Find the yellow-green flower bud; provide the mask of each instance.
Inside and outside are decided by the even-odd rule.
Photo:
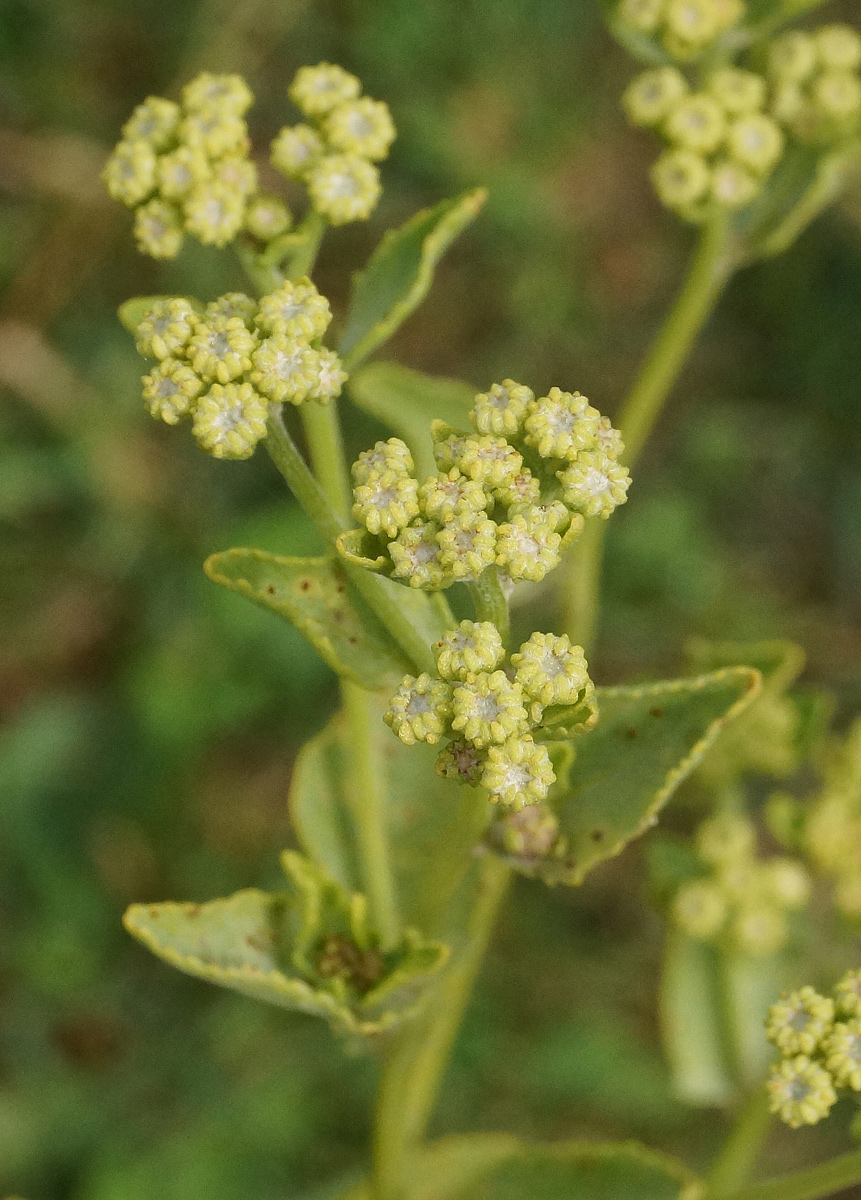
[[[492,488],[493,498],[508,509],[514,508],[525,513],[533,508],[540,509],[541,487],[538,479],[534,477],[526,466],[517,475]],[[515,514],[509,512],[510,517]]]
[[[375,475],[371,481],[355,486],[352,514],[373,535],[381,534],[389,538],[395,538],[400,530],[406,527],[420,513],[417,497],[418,485],[415,479],[394,471],[385,471]]]
[[[665,120],[663,128],[667,138],[681,148],[693,152],[708,154],[716,150],[722,142],[726,134],[726,119],[722,107],[715,98],[702,92],[686,97],[674,106]]]
[[[342,102],[329,111],[322,122],[326,138],[331,147],[344,153],[356,154],[373,161],[378,161],[386,158],[396,133],[388,106],[383,102],[365,98]]]
[[[861,35],[852,27],[842,24],[834,24],[821,27],[812,35],[819,64],[826,70],[855,71],[861,64]]]
[[[767,85],[765,78],[752,72],[736,68],[729,67],[716,70],[709,78],[707,87],[708,91],[719,103],[727,115],[740,116],[752,113],[762,109],[766,101]]]
[[[241,229],[244,217],[244,198],[225,185],[214,182],[207,182],[192,189],[185,200],[184,207],[186,229],[203,243],[222,247],[232,240]]]
[[[405,580],[412,587],[427,590],[441,590],[448,582],[440,561],[440,549],[437,539],[439,526],[431,522],[411,526],[401,531],[396,539],[389,543],[388,550],[394,565],[393,576]]]
[[[701,155],[687,150],[671,150],[663,153],[656,161],[651,170],[651,179],[660,200],[666,206],[675,209],[683,209],[701,200],[709,188],[711,176],[707,163]]]
[[[251,356],[257,345],[257,339],[240,317],[222,318],[199,321],[187,348],[187,357],[195,371],[204,379],[225,384],[240,377],[251,368]]]
[[[854,1091],[861,1091],[861,1019],[856,1018],[844,1023],[840,1022],[836,1023],[832,1032],[824,1041],[822,1050],[827,1070],[831,1073],[837,1086],[849,1088]]]
[[[627,469],[600,452],[583,451],[579,454],[574,463],[563,471],[557,472],[557,476],[562,484],[564,503],[585,516],[599,516],[606,520],[619,505],[625,502],[630,479]]]
[[[347,373],[343,368],[341,360],[335,351],[325,348],[320,348],[313,351],[315,358],[315,383],[309,398],[320,403],[325,404],[340,395],[342,388],[348,377]]]
[[[328,218],[334,226],[369,218],[377,204],[381,193],[379,174],[376,166],[355,154],[325,155],[309,168],[307,179],[308,190],[314,208]]]
[[[741,208],[750,203],[758,194],[761,189],[761,184],[754,174],[736,161],[726,159],[716,163],[712,172],[711,183],[711,194],[722,207],[733,210]]]
[[[786,82],[802,82],[812,74],[817,64],[816,44],[809,34],[798,31],[791,31],[773,40],[768,48],[768,71],[779,80]]]
[[[184,233],[181,213],[174,205],[159,199],[154,199],[136,209],[134,223],[134,236],[140,252],[157,259],[171,259],[176,257],[180,250],[184,239]]]
[[[383,719],[404,744],[411,746],[420,741],[435,745],[445,731],[451,712],[451,690],[448,684],[423,672],[418,677],[406,676],[398,690],[392,698]]]
[[[507,378],[501,383],[494,383],[486,393],[478,394],[475,398],[475,404],[469,415],[470,422],[480,434],[509,438],[521,432],[528,405],[535,397],[530,389]]]
[[[805,1056],[801,1055],[791,1059],[785,1059],[772,1067],[767,1086],[770,1097],[770,1110],[792,1128],[815,1124],[827,1117],[837,1098],[832,1079],[828,1072]]]
[[[440,562],[447,576],[454,580],[473,580],[495,561],[497,541],[497,525],[482,512],[464,511],[452,516],[439,531],[437,539],[440,550]]]
[[[806,116],[810,109],[809,102],[806,97],[802,85],[794,81],[777,82],[773,92],[770,111],[774,119],[786,125],[793,126],[806,121]]]
[[[763,870],[766,889],[771,897],[786,910],[799,910],[809,903],[812,887],[809,873],[801,863],[793,859],[784,857],[775,857],[765,864]]]
[[[833,1027],[834,1019],[834,1000],[821,995],[808,985],[797,991],[781,996],[780,1000],[770,1007],[766,1027],[766,1036],[786,1057],[801,1054],[811,1055],[818,1050]]]
[[[189,112],[206,111],[214,108],[223,112],[241,117],[253,103],[253,95],[242,77],[235,74],[224,74],[218,75],[204,72],[199,74],[184,87],[182,93],[183,104]]]
[[[667,33],[670,38],[695,51],[714,39],[721,29],[721,14],[713,0],[669,0],[666,11],[665,18]]]
[[[533,702],[531,715],[534,721],[540,720],[542,709],[552,705],[572,705],[594,692],[583,650],[580,646],[573,645],[567,635],[557,636],[549,633],[535,632],[511,657],[511,663],[515,670],[515,680],[520,684],[525,696]]]
[[[782,155],[784,146],[784,137],[776,122],[764,114],[755,113],[743,116],[732,122],[727,135],[727,149],[732,158],[755,174],[762,175],[772,170]]]
[[[717,866],[741,863],[752,855],[755,849],[756,833],[754,825],[744,816],[722,811],[702,823],[697,831],[695,844],[698,856],[705,862]]]
[[[481,778],[481,784],[490,794],[491,801],[516,810],[544,800],[556,778],[546,746],[534,742],[530,736],[511,736],[500,744],[490,746],[487,753],[488,760]]]
[[[462,474],[455,466],[448,471],[428,478],[421,486],[418,494],[422,511],[430,519],[443,524],[455,518],[462,513],[476,513],[488,509],[492,503],[492,497],[486,492],[481,484]]]
[[[737,949],[742,953],[751,957],[767,957],[776,953],[786,944],[788,933],[784,912],[773,904],[760,903],[744,905],[736,914],[732,923],[731,934]]]
[[[156,186],[156,155],[151,145],[145,140],[119,141],[102,171],[101,178],[111,198],[131,208],[139,204],[148,198]]]
[[[335,106],[345,101],[352,100],[359,96],[361,89],[360,80],[339,66],[323,62],[315,66],[305,66],[298,70],[288,90],[289,98],[308,116],[320,116],[331,111]]]
[[[846,973],[837,984],[834,992],[838,1012],[845,1017],[861,1017],[861,971],[854,970]]]
[[[324,145],[318,133],[308,125],[300,124],[295,126],[286,126],[281,129],[271,144],[270,159],[273,166],[288,178],[303,179],[308,171],[323,155]]]
[[[181,145],[172,152],[159,157],[157,167],[158,187],[162,196],[167,199],[182,199],[194,188],[206,182],[210,175],[210,166],[209,159],[202,150],[186,145]]]
[[[718,934],[725,924],[728,912],[726,899],[720,887],[710,880],[696,880],[681,885],[673,899],[671,913],[674,923],[689,936],[697,940],[710,940]]]
[[[856,118],[861,112],[861,81],[856,74],[845,71],[826,71],[813,82],[811,90],[811,99],[814,112],[824,120],[842,123]]]
[[[240,117],[222,109],[212,107],[192,112],[182,120],[179,130],[180,139],[183,143],[206,154],[211,158],[217,158],[230,154],[242,154],[248,150],[248,134],[246,122]]]
[[[435,772],[442,777],[475,787],[479,785],[487,755],[463,739],[453,739],[440,751],[435,764]]]
[[[460,442],[450,439],[455,466],[466,476],[490,489],[508,486],[523,469],[523,460],[519,452],[503,438],[486,435],[465,436]]]
[[[378,441],[372,449],[362,452],[351,468],[352,478],[355,485],[368,482],[372,478],[386,471],[395,471],[404,475],[411,475],[414,471],[414,464],[412,456],[406,444],[400,438],[391,438],[386,441]]]
[[[268,406],[249,383],[230,383],[223,385],[215,383],[198,401],[193,415],[193,433],[202,449],[219,459],[245,459],[251,456],[258,442],[267,435]]]
[[[575,460],[581,450],[594,447],[600,415],[579,392],[570,393],[553,386],[547,396],[538,398],[530,402],[525,423],[525,440],[527,444],[533,446],[541,457]]]
[[[525,735],[529,727],[528,715],[523,705],[522,691],[519,684],[510,681],[501,669],[491,673],[483,672],[476,673],[454,688],[452,728],[463,735],[466,740],[481,748],[505,742],[509,738]]]
[[[150,96],[133,110],[132,115],[122,128],[123,138],[128,141],[142,140],[149,143],[155,151],[163,151],[169,148],[175,138],[180,119],[180,108],[176,103],[157,96]]]
[[[687,80],[679,70],[673,67],[662,67],[646,71],[637,76],[624,92],[621,103],[630,122],[636,126],[655,126],[663,122],[673,108],[689,91]]]
[[[266,242],[290,229],[292,222],[292,215],[286,204],[277,196],[268,192],[258,192],[248,200],[245,213],[245,229],[260,241]]]
[[[323,336],[331,321],[331,309],[328,301],[306,276],[295,282],[287,281],[273,292],[261,298],[259,303],[257,322],[260,328],[267,333],[290,338],[302,338],[310,342]]]
[[[289,338],[283,335],[274,335],[263,340],[251,355],[250,378],[259,391],[275,404],[287,402],[298,405],[312,398],[318,378],[319,364],[317,353],[305,342]]]
[[[257,309],[257,304],[253,299],[243,292],[230,292],[224,294],[205,306],[203,318],[205,323],[222,318],[228,320],[234,318],[240,319],[248,328],[252,328]]]
[[[249,197],[257,188],[257,170],[255,164],[249,159],[241,155],[229,154],[213,163],[211,173],[212,180],[225,186],[243,197]]]
[[[465,680],[472,674],[492,671],[500,665],[505,654],[502,638],[496,627],[490,622],[476,622],[464,620],[454,629],[449,631],[432,646],[439,675],[448,681]]]
[[[197,315],[189,302],[181,298],[171,298],[156,301],[138,325],[136,333],[136,348],[143,357],[162,359],[180,356],[185,350],[197,326]]]
[[[498,527],[498,539],[496,545],[496,563],[514,582],[525,580],[540,582],[548,572],[556,568],[561,560],[561,536],[554,531],[555,519],[551,516],[544,516],[539,508],[531,508],[518,513]]]
[[[541,802],[534,802],[523,808],[508,812],[496,822],[493,830],[504,852],[519,859],[540,859],[551,853],[558,834],[559,822],[553,812]]]
[[[647,35],[655,32],[661,22],[665,5],[665,0],[620,0],[616,13],[620,22],[635,31]]]
[[[203,389],[204,384],[187,363],[177,359],[166,358],[160,361],[149,374],[143,377],[143,397],[148,410],[153,417],[173,425],[190,412],[194,402]]]

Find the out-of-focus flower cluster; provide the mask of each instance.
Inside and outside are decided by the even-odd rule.
[[[780,1050],[781,1060],[772,1067],[767,1086],[771,1101],[771,1111],[793,1128],[817,1123],[828,1115],[841,1092],[861,1093],[861,970],[847,973],[836,986],[831,996],[820,995],[811,985],[785,995],[770,1008],[766,1028],[768,1039]]]
[[[265,435],[270,408],[287,402],[298,405],[311,400],[324,404],[338,395],[346,378],[337,354],[319,344],[332,318],[328,301],[307,278],[285,284],[256,302],[243,293],[229,293],[204,306],[186,298],[159,298],[137,327],[136,342],[140,354],[157,362],[143,379],[143,396],[151,415],[172,425],[187,416],[192,420],[192,431],[201,448],[218,458],[245,459]]]
[[[271,144],[271,163],[287,177],[302,182],[307,188],[312,207],[336,225],[367,219],[376,207],[381,191],[377,162],[387,157],[396,132],[386,103],[361,96],[360,80],[339,66],[322,63],[316,66],[300,68],[287,93],[308,120],[304,123],[283,127]]]
[[[563,549],[580,535],[586,516],[608,517],[625,499],[630,475],[617,459],[623,448],[619,434],[583,396],[554,389],[539,399],[526,387],[507,379],[477,396],[470,418],[474,433],[461,433],[438,421],[431,426],[438,472],[420,483],[415,477],[413,460],[406,445],[395,437],[362,454],[353,466],[354,499],[353,516],[364,528],[342,539],[342,550],[361,545],[359,561],[416,588],[435,590],[478,578],[486,568],[496,566],[510,581],[538,581],[559,564]]]
[[[861,127],[861,35],[849,25],[831,24],[810,33],[797,31],[784,34],[769,44],[767,52],[767,68],[770,91],[769,110],[794,138],[811,145],[828,145],[856,135]]]
[[[566,637],[536,632],[508,659],[498,629],[491,623],[464,620],[433,646],[437,674],[406,676],[391,701],[384,720],[405,744],[446,742],[437,759],[436,770],[441,776],[486,789],[492,801],[515,811],[542,802],[556,778],[546,745],[539,739],[543,721],[565,709],[576,710],[575,720],[586,729],[597,721],[593,686],[582,649]]]
[[[861,920],[861,719],[852,726],[842,743],[837,746],[827,765],[824,787],[805,820],[802,835],[802,844],[817,869],[835,882],[834,903],[839,912],[853,920]]]
[[[689,221],[701,221],[716,208],[735,210],[748,204],[757,196],[784,152],[785,138],[779,122],[765,111],[769,87],[763,76],[733,67],[721,67],[710,74],[701,90],[693,91],[679,69],[668,66],[645,71],[630,84],[623,97],[624,108],[633,125],[653,127],[669,145],[652,167],[652,181],[661,202]]]
[[[787,913],[804,907],[810,900],[811,882],[805,867],[795,859],[777,856],[764,861],[756,857],[756,832],[753,823],[741,814],[721,813],[704,822],[696,834],[697,857],[708,867],[708,874],[680,885],[672,902],[671,913],[674,923],[692,938],[705,941],[721,941],[736,951],[754,957],[774,954],[784,946],[788,937]]]
[[[249,157],[250,144],[244,115],[254,98],[241,76],[200,74],[183,88],[181,103],[153,95],[137,107],[123,128],[123,136],[105,166],[102,177],[110,196],[135,211],[135,236],[141,251],[155,258],[175,258],[187,233],[204,243],[223,247],[245,229],[264,241],[285,231],[291,225],[291,213],[278,197],[257,190],[257,169]]]
[[[621,26],[634,34],[655,39],[668,54],[680,61],[687,61],[699,56],[727,31],[740,23],[745,14],[745,6],[742,0],[620,0],[616,12],[616,19]]]

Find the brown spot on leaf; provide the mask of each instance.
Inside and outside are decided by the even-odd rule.
[[[625,737],[629,740],[635,740],[638,736],[638,732],[636,728],[630,725],[625,731]]]
[[[270,584],[266,589],[267,594],[274,595],[276,590],[274,586]]]
[[[652,717],[659,718],[664,715],[664,710],[658,706],[650,708],[649,712]]]
[[[593,842],[598,843],[602,842],[605,837],[605,830],[598,828],[592,831],[590,836]]]

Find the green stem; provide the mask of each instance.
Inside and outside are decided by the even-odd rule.
[[[743,1184],[752,1172],[770,1126],[770,1118],[767,1094],[763,1086],[754,1089],[747,1097],[739,1109],[731,1132],[710,1170],[708,1180],[710,1200],[719,1200],[730,1195]]]
[[[297,231],[305,236],[302,242],[290,257],[289,264],[288,277],[295,280],[300,277],[309,275],[314,266],[327,225],[325,217],[311,208]]]
[[[511,880],[511,870],[497,858],[487,857],[482,864],[477,896],[469,921],[466,945],[444,976],[429,1001],[426,1013],[398,1036],[384,1064],[380,1088],[374,1142],[373,1193],[376,1200],[401,1200],[410,1152],[421,1141],[433,1110],[451,1050],[466,1008],[492,932],[499,909]]]
[[[330,504],[345,522],[349,517],[352,503],[352,494],[349,476],[345,461],[341,431],[337,415],[336,402],[323,405],[313,403],[303,404],[300,411],[314,474],[320,482]]]
[[[822,1200],[834,1193],[861,1183],[861,1149],[815,1167],[744,1187],[727,1194],[726,1200]]]
[[[618,423],[625,444],[627,466],[633,466],[652,430],[698,335],[712,311],[734,268],[728,252],[727,218],[721,214],[711,219],[702,229],[686,280],[645,359],[632,389],[621,408]],[[594,637],[606,521],[592,521],[570,554],[564,587],[564,625],[571,638],[588,649]]]
[[[504,646],[508,644],[510,636],[510,621],[508,605],[499,577],[499,572],[497,566],[488,566],[480,576],[468,585],[473,599],[477,621],[489,621],[497,627],[502,638]]]

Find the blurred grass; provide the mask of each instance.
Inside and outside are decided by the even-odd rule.
[[[302,62],[341,61],[391,105],[400,131],[374,222],[334,232],[321,260],[321,284],[337,302],[382,230],[422,205],[476,183],[491,187],[489,209],[442,266],[434,293],[391,348],[407,365],[484,384],[503,375],[579,388],[612,414],[682,270],[689,237],[656,207],[645,178],[652,147],[623,126],[616,99],[632,68],[600,28],[597,0],[429,0],[6,0],[0,12],[0,616],[0,1188],[38,1200],[259,1200],[298,1196],[360,1165],[373,1078],[368,1062],[344,1058],[313,1020],[281,1015],[173,973],[128,941],[118,919],[129,900],[212,896],[277,878],[277,852],[290,838],[283,802],[293,756],[334,705],[333,677],[295,632],[203,579],[202,558],[233,543],[312,552],[315,538],[262,453],[241,466],[205,459],[183,433],[155,426],[139,403],[140,363],[114,312],[128,295],[176,289],[209,298],[240,281],[229,256],[190,247],[176,264],[160,266],[134,253],[127,215],[104,199],[95,176],[132,105],[204,68],[245,71],[259,97],[252,121],[261,146],[289,116],[283,88]],[[836,689],[844,716],[861,707],[860,252],[857,199],[822,219],[789,255],[738,278],[705,336],[610,531],[603,636],[594,667],[602,682],[677,670],[686,636],[794,636],[810,650],[810,681]],[[662,926],[645,901],[638,855],[630,852],[573,895],[519,885],[460,1041],[437,1126],[506,1129],[542,1136],[639,1135],[703,1162],[718,1140],[720,1123],[673,1100],[657,1043],[655,1001]],[[775,1164],[842,1144],[839,1128],[776,1141]],[[365,416],[347,410],[347,443],[357,451],[380,431]],[[544,594],[537,623],[553,628],[552,594]]]

